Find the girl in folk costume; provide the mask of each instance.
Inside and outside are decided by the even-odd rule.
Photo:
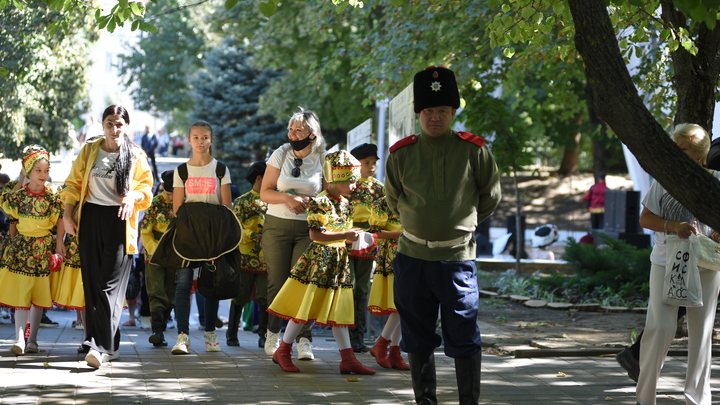
[[[373,203],[369,220],[371,232],[375,233],[380,240],[378,244],[378,252],[371,290],[367,309],[375,315],[389,315],[382,332],[378,339],[370,351],[379,365],[385,368],[392,368],[406,370],[410,368],[402,359],[399,345],[401,338],[400,317],[394,304],[394,273],[392,264],[397,252],[398,239],[403,229],[398,217],[389,208],[384,195]],[[388,355],[388,345],[390,350]]]
[[[84,315],[85,301],[80,262],[79,246],[77,236],[65,233],[64,238],[64,243],[66,256],[61,269],[53,283],[53,301],[55,305],[59,307],[77,311],[77,320],[74,327],[77,329],[84,329]],[[87,345],[79,344],[78,353],[87,353],[89,349]],[[62,190],[62,185],[58,191]]]
[[[8,243],[0,272],[0,305],[15,307],[15,317],[16,343],[11,347],[11,352],[16,355],[38,352],[37,335],[43,309],[52,307],[52,286],[50,274],[60,269],[60,262],[65,255],[65,247],[61,238],[56,238],[52,230],[57,224],[57,234],[64,235],[63,222],[58,220],[64,215],[59,196],[56,192],[45,185],[49,177],[49,153],[39,145],[31,145],[24,149],[22,157],[23,172],[30,182],[21,188],[22,180],[17,184],[14,191],[3,196],[2,208],[9,216],[17,220],[16,232]],[[25,330],[28,319],[30,323],[30,334],[26,345]]]
[[[313,320],[318,324],[331,326],[341,355],[340,373],[374,374],[375,370],[367,368],[356,359],[350,341],[348,327],[353,325],[354,314],[353,291],[349,268],[346,241],[356,241],[362,231],[352,227],[352,206],[347,199],[354,189],[360,174],[360,162],[346,151],[341,150],[327,155],[323,167],[323,175],[328,184],[326,189],[308,203],[307,216],[312,242],[294,266],[289,277],[271,304],[268,312],[290,321],[279,347],[273,355],[273,361],[285,371],[294,372],[300,371],[291,361],[292,342],[306,322]]]

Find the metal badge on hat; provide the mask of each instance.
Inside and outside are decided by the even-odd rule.
[[[440,91],[442,86],[440,82],[439,81],[435,81],[430,84],[431,88],[431,90],[435,92]],[[432,77],[435,79],[437,79],[439,75],[437,71],[435,71],[432,73]]]

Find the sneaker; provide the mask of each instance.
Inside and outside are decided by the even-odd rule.
[[[45,313],[43,313],[40,324],[38,325],[41,327],[58,327],[60,323],[52,321]]]
[[[140,319],[140,328],[145,329],[152,329],[151,322],[151,317],[149,316],[141,316]]]
[[[25,351],[25,342],[24,340],[20,340],[13,345],[10,350],[12,354],[16,355],[17,356],[24,355]]]
[[[167,320],[166,329],[174,329],[176,326],[176,324],[174,320],[172,319]]]
[[[25,353],[37,353],[39,352],[39,348],[37,342],[27,342],[25,349]]]
[[[621,367],[626,370],[628,375],[632,380],[636,382],[638,381],[640,369],[639,364],[639,360],[634,357],[630,348],[625,348],[617,354],[615,358]]]
[[[189,350],[190,344],[189,336],[184,333],[180,333],[177,338],[176,343],[171,350],[172,354],[188,354]]]
[[[280,344],[279,334],[274,333],[270,331],[267,331],[266,336],[266,341],[264,347],[265,353],[270,356],[274,355],[275,351],[277,350]]]
[[[89,366],[95,369],[99,369],[102,363],[103,358],[102,354],[98,351],[93,349],[91,349],[88,353],[85,358],[85,360]]]
[[[205,332],[204,336],[204,340],[206,351],[211,352],[217,352],[221,351],[220,344],[218,340],[216,332]]]
[[[312,347],[311,343],[309,339],[302,337],[299,341],[297,346],[298,348],[298,360],[314,360],[314,355],[312,351]]]
[[[103,363],[113,361],[119,358],[120,358],[120,354],[119,349],[112,354],[103,353],[102,356],[102,361]]]
[[[84,330],[84,326],[82,322],[76,322],[75,326],[73,327],[77,330]]]

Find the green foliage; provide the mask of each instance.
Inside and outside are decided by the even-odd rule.
[[[254,0],[241,0],[233,9],[216,19],[216,30],[242,40],[255,55],[254,62],[256,68],[269,68],[281,71],[285,74],[273,82],[261,98],[260,112],[278,117],[288,117],[299,105],[317,112],[329,145],[339,142],[344,144],[346,132],[374,115],[374,107],[366,96],[364,83],[366,78],[353,73],[353,65],[358,58],[365,57],[356,51],[368,24],[362,15],[367,11],[363,9],[349,9],[339,13],[334,5],[326,1],[288,2],[280,5],[270,20],[259,14]]]
[[[202,19],[203,14],[198,14],[188,9],[180,7],[180,2],[176,0],[169,0],[148,5],[148,12],[153,14],[157,27],[157,32],[144,34],[128,55],[121,56],[122,61],[121,70],[135,103],[136,108],[156,114],[168,116],[170,122],[167,126],[170,131],[177,130],[182,133],[189,127],[188,116],[194,107],[190,95],[190,79],[202,66],[203,56],[207,50],[209,38]]]
[[[75,9],[69,14],[67,8],[51,2],[18,2],[12,7],[0,5],[0,53],[3,69],[0,69],[0,146],[0,153],[10,158],[18,158],[24,146],[31,143],[41,144],[55,153],[66,140],[67,123],[87,108],[86,93],[87,89],[86,74],[88,63],[88,45],[96,38],[88,29],[90,18],[85,8]],[[69,24],[64,29],[51,32],[45,28],[65,22]]]
[[[650,263],[649,257],[652,248],[639,249],[620,240],[615,240],[607,235],[601,234],[600,239],[604,247],[599,248],[594,245],[577,243],[574,239],[569,238],[563,257],[574,269],[576,274],[582,277],[590,277],[598,281],[598,284],[613,288],[618,288],[626,282],[649,279]]]
[[[243,46],[231,38],[227,38],[216,47],[210,50],[204,61],[204,68],[191,80],[193,106],[192,119],[209,121],[212,125],[215,137],[213,155],[228,166],[234,183],[244,191],[250,190],[249,184],[243,180],[247,165],[255,161],[264,159],[269,148],[276,148],[286,141],[286,123],[277,121],[273,116],[258,113],[259,96],[264,93],[272,81],[279,76],[279,72],[267,69],[257,69],[251,66],[252,55],[248,54]]]

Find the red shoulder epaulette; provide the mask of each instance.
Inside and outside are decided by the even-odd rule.
[[[415,143],[417,140],[417,135],[412,135],[404,138],[398,141],[389,148],[389,152],[392,153],[402,147]]]
[[[486,140],[483,138],[467,132],[458,131],[456,134],[458,137],[464,140],[474,144],[480,147],[484,146]]]

